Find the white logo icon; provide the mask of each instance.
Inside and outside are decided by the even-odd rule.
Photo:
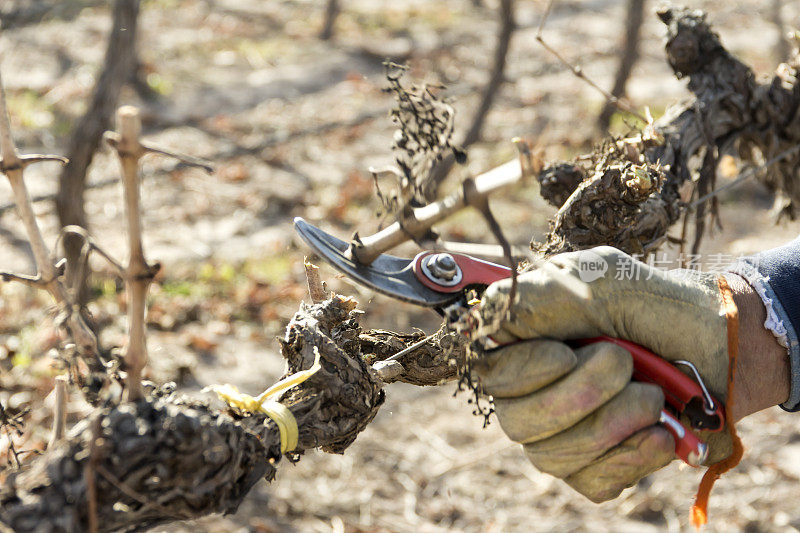
[[[587,250],[580,252],[578,257],[579,275],[580,280],[586,283],[592,282],[602,277],[604,277],[609,267],[605,259],[596,253]]]

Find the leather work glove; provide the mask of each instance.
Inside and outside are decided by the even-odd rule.
[[[519,276],[516,300],[509,319],[501,321],[492,338],[501,344],[514,343],[491,351],[477,361],[474,368],[486,393],[493,395],[496,414],[502,428],[511,439],[522,444],[527,457],[540,470],[565,480],[571,487],[596,503],[615,498],[622,490],[675,459],[673,437],[657,423],[664,404],[663,392],[656,385],[631,382],[632,358],[628,351],[612,343],[598,343],[574,349],[559,341],[607,335],[639,343],[667,360],[685,359],[695,364],[711,393],[724,403],[726,398],[728,361],[727,324],[716,275],[683,270],[669,271],[654,269],[609,246],[592,249],[553,256],[546,268],[540,267]],[[510,279],[489,286],[478,309],[484,323],[490,322],[505,309]],[[698,433],[710,448],[707,465],[719,461],[732,453],[732,443],[727,430]],[[565,287],[564,277],[586,281],[592,295],[588,300]]]

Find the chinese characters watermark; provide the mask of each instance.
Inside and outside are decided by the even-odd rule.
[[[673,276],[691,276],[693,272],[721,273],[729,269],[746,257],[754,267],[758,267],[758,256],[749,256],[721,253],[716,253],[704,255],[700,254],[680,253],[672,256],[665,252],[658,252],[644,256],[644,254],[634,254],[611,266],[602,256],[590,250],[585,250],[579,253],[578,259],[579,277],[583,282],[588,283],[607,276],[617,280],[650,280],[656,272],[669,270]]]

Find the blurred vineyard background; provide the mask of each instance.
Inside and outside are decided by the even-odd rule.
[[[482,104],[494,68],[502,4],[491,0],[323,1],[155,0],[141,2],[136,47],[116,78],[118,101],[142,108],[146,140],[213,162],[214,175],[161,159],[145,159],[142,201],[147,255],[165,265],[150,295],[149,377],[195,392],[212,383],[228,382],[257,394],[284,372],[275,340],[303,298],[308,300],[302,263],[306,251],[290,229],[293,216],[301,216],[342,237],[376,230],[378,204],[368,167],[391,164],[392,127],[382,62],[387,58],[409,65],[407,80],[445,85],[456,112],[456,141],[462,142]],[[485,431],[453,384],[427,390],[399,384],[389,387],[387,405],[343,457],[312,453],[296,465],[284,464],[275,484],[259,483],[236,514],[168,527],[162,531],[409,531],[679,531],[688,529],[688,511],[700,474],[675,464],[648,478],[617,500],[596,507],[533,468],[493,423]],[[109,3],[89,0],[0,1],[0,62],[18,143],[24,152],[69,153],[75,138],[91,129],[85,118],[103,65],[114,13]],[[605,98],[535,40],[546,1],[513,1],[516,26],[491,105],[468,151],[469,163],[452,169],[441,190],[515,156],[511,137],[523,136],[542,149],[547,161],[576,156],[602,140]],[[663,60],[662,28],[652,1],[556,1],[543,32],[544,40],[601,87],[611,90],[623,53],[629,5],[643,9],[637,58],[624,91],[637,110],[647,106],[655,117],[688,93]],[[720,482],[711,499],[711,531],[800,531],[800,513],[794,505],[800,479],[800,431],[793,416],[772,408],[743,422],[741,434],[748,449],[742,465]],[[42,450],[50,427],[56,336],[46,298],[21,285],[0,284],[0,401],[12,414],[27,410],[25,436],[14,440],[22,450]],[[795,0],[737,0],[728,2],[688,1],[689,6],[704,9],[728,48],[761,74],[769,74],[789,52],[781,33],[800,26],[800,3]],[[702,253],[745,254],[787,241],[800,233],[798,222],[773,223],[770,196],[757,184],[746,184],[721,196],[721,227],[705,238]],[[117,165],[112,152],[101,147],[86,172],[85,219],[97,240],[118,257],[125,255]],[[539,197],[536,183],[526,183],[493,202],[501,224],[512,242],[523,247],[543,234],[554,210]],[[433,331],[440,324],[436,315],[371,294],[340,279],[324,265],[321,272],[332,289],[358,298],[368,326]],[[110,274],[101,270],[89,284],[90,307],[107,346],[122,344],[124,295]],[[0,179],[0,269],[30,272],[32,259],[5,182]],[[58,210],[60,167],[48,164],[32,167],[26,175],[50,243],[65,215]],[[479,215],[464,212],[441,226],[443,236],[453,240],[493,242]],[[606,118],[613,133],[624,134],[636,121],[622,112]],[[89,409],[76,394],[69,406],[71,422],[85,415]],[[2,453],[0,479],[12,469]]]

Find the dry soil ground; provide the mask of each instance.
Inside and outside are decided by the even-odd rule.
[[[304,250],[291,231],[292,216],[303,216],[342,236],[376,229],[375,202],[367,167],[389,163],[392,126],[385,115],[392,103],[384,93],[381,60],[388,55],[408,61],[411,79],[448,84],[463,132],[485,78],[494,42],[494,6],[476,7],[469,0],[391,2],[370,0],[345,0],[333,43],[316,39],[323,11],[320,1],[159,0],[142,2],[140,51],[148,83],[160,96],[147,103],[128,90],[123,100],[143,106],[147,138],[169,148],[209,159],[219,167],[212,177],[152,157],[145,164],[143,202],[147,256],[164,262],[163,276],[152,297],[150,348],[153,378],[177,380],[182,388],[197,391],[210,383],[229,382],[250,393],[261,391],[283,372],[274,339],[304,296],[302,267]],[[295,466],[285,464],[274,484],[258,484],[235,515],[171,526],[163,531],[687,531],[688,511],[700,473],[675,464],[649,477],[614,501],[594,506],[548,476],[536,472],[493,423],[485,431],[453,384],[427,389],[392,384],[384,409],[343,457],[312,453]],[[11,28],[0,34],[0,61],[20,145],[28,152],[63,152],[70,124],[83,109],[104,50],[110,12],[102,1],[66,1],[43,22]],[[603,99],[539,47],[534,39],[543,2],[518,1],[519,30],[514,37],[505,84],[484,129],[484,141],[471,148],[468,168],[454,172],[454,180],[510,158],[510,138],[519,134],[539,142],[550,160],[575,154],[601,138],[592,125]],[[710,531],[800,531],[796,498],[800,481],[800,432],[796,416],[772,408],[740,424],[747,451],[742,465],[720,482],[712,497]],[[45,301],[20,287],[0,286],[0,400],[14,408],[30,406],[29,434],[22,447],[39,448],[46,435],[53,370],[47,351],[54,343]],[[549,41],[604,86],[611,85],[624,8],[622,0],[558,1],[544,34]],[[702,253],[744,254],[783,242],[800,233],[798,222],[775,227],[768,213],[770,198],[755,184],[723,196],[722,229],[706,240]],[[764,75],[777,64],[771,0],[716,1],[687,2],[707,11],[728,47]],[[641,56],[628,91],[636,105],[649,105],[655,114],[687,93],[662,60],[661,26],[648,6]],[[542,233],[552,212],[529,183],[496,201],[502,224],[513,242],[523,245]],[[323,269],[332,286],[361,300],[365,326],[434,330],[438,317],[347,285]],[[119,186],[93,187],[86,200],[93,233],[116,256],[124,255]],[[14,211],[0,205],[0,269],[31,270],[30,258]],[[93,311],[105,323],[104,342],[121,343],[123,323],[116,310],[124,300],[114,283],[97,279]],[[477,242],[492,241],[476,216],[464,213],[443,226],[447,236]],[[53,193],[57,168],[43,165],[29,171],[29,185],[36,195]],[[102,152],[91,169],[90,182],[99,183],[118,175],[111,153]],[[56,221],[51,201],[36,204],[50,242],[56,237]],[[787,26],[800,26],[800,2],[785,0],[782,13]],[[76,397],[71,406],[73,419],[85,410]],[[0,203],[10,201],[9,189],[0,182]]]

